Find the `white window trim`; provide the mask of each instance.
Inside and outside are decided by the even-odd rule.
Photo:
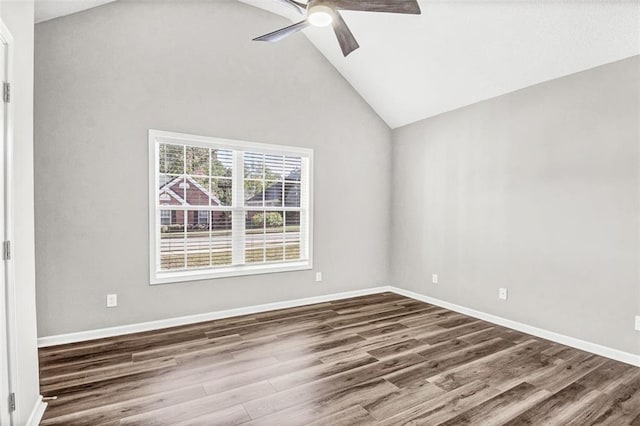
[[[260,274],[313,269],[313,149],[304,148],[193,135],[150,129],[148,133],[149,145],[149,259],[150,285]],[[191,146],[200,146],[208,148],[214,143],[217,148],[233,150],[234,152],[255,151],[266,154],[285,155],[300,155],[306,163],[302,170],[301,182],[307,180],[308,185],[301,185],[301,207],[307,200],[308,212],[308,222],[303,223],[303,215],[301,215],[301,240],[305,235],[308,242],[300,244],[301,254],[306,254],[306,260],[257,264],[237,265],[207,269],[190,269],[175,271],[160,271],[160,266],[158,229],[160,225],[160,208],[156,208],[158,204],[156,184],[158,177],[157,162],[159,143],[182,144],[187,143]],[[238,221],[236,229],[243,229],[245,224],[244,206],[238,205],[244,201],[244,190],[237,175],[240,171],[241,155],[234,155],[233,179],[234,205],[229,208],[232,212],[232,221]],[[244,244],[233,244],[232,263],[241,263],[244,259]],[[286,207],[278,209],[286,211]]]

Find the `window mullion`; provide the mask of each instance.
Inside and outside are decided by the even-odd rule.
[[[309,200],[310,162],[308,158],[304,158],[302,161],[300,193],[300,259],[309,259],[309,241],[310,229],[309,216],[310,214],[308,206],[310,206]]]
[[[244,198],[244,152],[233,150],[233,157],[232,180],[232,204],[233,208],[232,219],[232,265],[241,265],[245,263],[245,225]]]
[[[184,225],[183,228],[184,238],[183,242],[184,254],[184,268],[186,269],[188,266],[188,216],[189,212],[187,209],[187,201],[186,203],[187,195],[186,186],[183,190],[182,198],[184,199],[183,204],[185,207],[183,214],[183,221]],[[186,183],[186,179],[185,179],[187,167],[186,164],[187,160],[186,151],[186,144],[183,148],[183,165],[182,182]]]

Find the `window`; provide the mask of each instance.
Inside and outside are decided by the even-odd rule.
[[[199,210],[198,213],[198,224],[209,224],[210,213],[209,211]]]
[[[312,268],[312,215],[311,202],[312,150],[293,147],[228,140],[149,130],[150,158],[150,271],[152,284],[201,279],[308,269]]]
[[[172,220],[172,214],[171,210],[161,210],[160,213],[161,225],[170,225]]]

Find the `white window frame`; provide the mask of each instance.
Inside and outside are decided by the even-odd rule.
[[[148,134],[149,140],[149,219],[150,285],[238,276],[306,270],[313,269],[313,150],[306,148],[235,140],[186,134],[150,129]],[[300,232],[301,238],[300,248],[302,260],[253,264],[244,264],[244,244],[235,241],[235,234],[232,255],[232,266],[164,271],[160,269],[160,242],[159,233],[161,221],[157,184],[159,171],[157,171],[159,147],[161,143],[195,146],[232,150],[234,154],[234,160],[232,181],[233,201],[231,208],[233,228],[244,239],[245,211],[251,209],[244,206],[244,189],[241,178],[243,174],[242,165],[242,154],[247,151],[268,154],[296,156],[301,157],[303,162],[301,182],[301,207],[306,205],[307,215],[301,214]]]

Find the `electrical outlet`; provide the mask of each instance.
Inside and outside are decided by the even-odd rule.
[[[434,284],[438,284],[438,274],[432,274],[432,283]]]
[[[635,317],[635,329],[636,331],[640,331],[640,315],[639,315]]]
[[[315,277],[315,281],[317,282],[321,282],[322,280],[322,272],[316,272]]]
[[[508,296],[508,293],[507,288],[500,288],[499,291],[499,299],[506,300],[507,300]]]
[[[107,306],[108,308],[117,307],[118,303],[117,298],[117,294],[108,294],[107,297]]]

